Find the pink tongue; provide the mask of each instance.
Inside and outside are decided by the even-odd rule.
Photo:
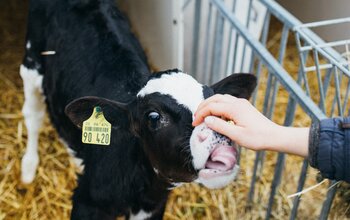
[[[225,171],[232,170],[235,165],[236,161],[236,152],[235,148],[231,146],[219,145],[214,150],[211,154],[210,157],[205,166],[208,169],[215,169],[221,171]]]

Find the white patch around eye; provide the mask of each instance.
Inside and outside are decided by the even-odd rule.
[[[197,109],[200,103],[204,100],[203,91],[202,85],[195,80],[194,78],[187,74],[183,73],[173,73],[169,74],[164,74],[159,78],[155,78],[148,81],[146,85],[141,89],[137,95],[139,97],[143,97],[150,94],[157,92],[164,95],[168,95],[175,99],[177,103],[182,105],[189,109],[193,114]]]

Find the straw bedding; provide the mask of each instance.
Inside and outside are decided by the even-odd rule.
[[[68,219],[71,211],[71,202],[70,198],[76,185],[76,170],[64,147],[59,141],[57,134],[46,117],[40,136],[39,145],[40,164],[34,182],[29,185],[20,184],[20,160],[24,152],[27,136],[21,111],[21,107],[23,103],[23,94],[22,83],[18,73],[19,67],[23,55],[27,1],[12,0],[7,2],[0,1],[0,121],[0,220],[5,219]],[[200,186],[193,184],[187,184],[173,191],[169,199],[164,219],[260,219],[264,218],[276,161],[276,153],[267,153],[263,171],[257,180],[255,198],[250,210],[245,208],[252,172],[252,166],[256,154],[250,151],[243,150],[241,161],[242,170],[237,180],[223,189],[210,191]],[[275,219],[286,219],[292,207],[292,200],[286,196],[295,192],[302,159],[288,155],[281,185],[277,192],[274,210],[271,216]],[[303,195],[298,215],[299,219],[313,219],[317,217],[327,190],[328,184],[326,183],[314,190]],[[284,114],[288,100],[288,94],[281,88],[278,92],[278,97],[275,114],[272,118],[279,123],[283,123]],[[285,66],[291,73],[297,73],[298,61],[294,45],[288,45]],[[331,219],[345,219],[349,206],[337,197],[331,212]],[[275,44],[279,42],[278,25],[276,23],[276,30],[272,31],[273,35],[267,46],[273,54],[277,54]],[[311,124],[308,118],[299,107],[294,125],[301,126]],[[260,107],[264,96],[267,74],[266,70],[264,70],[258,97],[258,106]],[[316,170],[310,170],[306,186],[311,186],[317,183],[316,178],[317,174]],[[348,194],[347,190],[343,190],[342,195]]]

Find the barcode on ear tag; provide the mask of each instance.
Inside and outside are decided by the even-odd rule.
[[[92,115],[91,114],[90,118],[83,122],[82,131],[82,142],[88,144],[106,145],[110,145],[111,131],[111,125],[105,118],[103,114],[102,110],[99,106],[95,106]]]

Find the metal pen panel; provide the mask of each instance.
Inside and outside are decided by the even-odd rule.
[[[194,21],[193,39],[192,42],[192,63],[191,68],[192,66],[191,73],[195,76],[193,77],[198,78],[197,65],[198,67],[198,56],[197,56],[199,49],[199,35],[200,27],[201,9],[201,0],[195,0],[195,4]]]
[[[288,99],[287,109],[279,119],[284,118],[284,125],[288,126],[293,124],[299,105],[302,109],[302,113],[308,115],[307,120],[318,121],[334,115],[343,116],[347,110],[350,90],[349,69],[349,63],[332,47],[348,45],[349,39],[331,42],[325,42],[309,29],[316,26],[334,24],[338,22],[350,22],[349,19],[303,24],[276,2],[271,0],[248,0],[248,19],[243,22],[237,17],[236,3],[240,0],[211,0],[200,3],[196,0],[195,7],[203,7],[205,2],[209,4],[206,24],[194,26],[194,32],[192,50],[192,69],[198,79],[206,83],[217,81],[233,70],[241,70],[248,65],[250,71],[254,71],[257,78],[257,87],[252,96],[252,103],[258,107],[263,107],[262,111],[268,118],[273,119],[281,93],[288,95]],[[269,219],[273,213],[274,201],[284,175],[286,155],[279,153],[275,164],[274,177],[272,181],[265,218]],[[281,33],[280,46],[277,59],[266,49],[266,42],[268,42],[271,16],[281,22],[283,26]],[[253,36],[249,29],[254,2],[260,2],[267,10],[263,22],[260,39]],[[285,59],[291,59],[284,56],[287,48],[288,38],[293,35],[299,55],[298,71],[294,73],[286,71],[282,65]],[[265,152],[259,151],[256,155],[250,182],[247,205],[248,207],[253,204],[255,188],[259,176],[262,172]],[[305,159],[300,165],[300,173],[299,180],[295,182],[296,191],[301,191],[307,179],[308,163]],[[320,215],[321,219],[327,217],[337,188],[333,187],[328,193]],[[301,197],[297,196],[293,201],[289,218],[294,220],[297,215]],[[194,22],[200,23],[200,12],[195,11]],[[206,34],[202,39],[198,39],[199,29]],[[199,62],[203,59],[202,66],[198,66]],[[247,59],[252,61],[246,64]],[[202,52],[202,56],[197,56]],[[229,7],[232,2],[233,6]],[[202,67],[203,71],[199,71]]]
[[[224,23],[224,19],[220,13],[217,13],[216,18],[215,25],[215,29],[214,36],[212,62],[211,71],[210,84],[214,84],[213,83],[218,81],[222,78],[220,73],[221,69],[220,67],[222,54],[223,34]]]

